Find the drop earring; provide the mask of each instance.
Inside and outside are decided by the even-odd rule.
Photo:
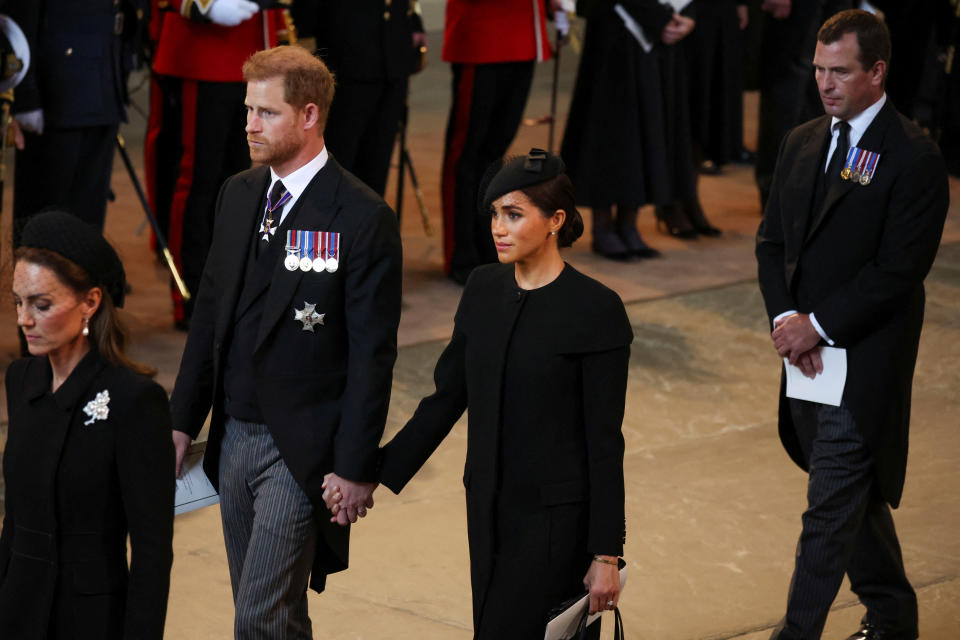
[[[89,336],[89,332],[90,333],[88,324],[89,320],[86,318],[84,318],[84,326],[81,332],[82,336]]]

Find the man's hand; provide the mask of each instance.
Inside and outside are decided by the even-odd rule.
[[[323,499],[333,515],[330,520],[342,526],[356,522],[358,518],[365,517],[368,509],[372,509],[374,505],[373,493],[378,483],[355,482],[340,477],[334,473],[330,473],[325,476],[323,486],[324,490]]]
[[[187,433],[176,430],[172,430],[172,437],[175,449],[175,467],[176,477],[180,477],[182,470],[182,466],[185,455],[193,439]]]
[[[789,359],[790,364],[798,366],[799,357],[808,352],[819,344],[821,338],[810,321],[809,314],[797,313],[782,319],[776,326],[771,335],[779,356]]]
[[[11,118],[9,122],[8,130],[7,132],[8,140],[12,140],[16,149],[21,150],[25,149],[25,138],[21,127],[15,118]]]
[[[260,11],[260,6],[256,3],[249,0],[214,0],[207,15],[211,22],[220,26],[233,27],[251,18]]]
[[[695,26],[695,21],[691,18],[675,13],[670,21],[664,28],[661,37],[664,44],[669,45],[675,44],[691,33]]]
[[[823,367],[821,356],[821,348],[818,346],[805,353],[801,354],[797,360],[796,366],[800,369],[804,376],[813,379],[815,378],[817,374],[822,373]]]
[[[790,15],[791,9],[791,0],[762,0],[761,9],[770,13],[775,19],[780,20],[786,19]]]

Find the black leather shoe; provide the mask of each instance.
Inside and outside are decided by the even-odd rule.
[[[594,230],[593,237],[592,248],[593,252],[609,259],[620,261],[624,261],[629,259],[631,254],[629,250],[618,235],[611,230]]]
[[[884,627],[880,627],[863,620],[860,629],[845,640],[916,640],[919,636],[915,633],[905,633],[894,631]]]
[[[697,232],[693,227],[680,206],[675,204],[657,206],[655,209],[658,230],[665,232],[674,237],[685,239],[693,239],[697,237]]]

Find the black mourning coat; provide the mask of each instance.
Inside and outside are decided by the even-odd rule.
[[[99,640],[162,639],[172,560],[174,461],[168,400],[161,386],[123,367],[110,366],[91,350],[56,392],[50,393],[52,375],[48,358],[28,358],[12,362],[5,377],[9,411],[9,434],[3,458],[3,471],[6,484],[6,510],[0,541],[0,637],[20,640],[65,638]],[[107,419],[93,420],[83,409],[103,390],[109,394]],[[130,539],[131,561],[127,566],[127,535]]]
[[[560,602],[540,602],[538,598],[552,587],[547,576],[571,574],[575,596],[593,553],[621,556],[624,537],[623,439],[621,432],[632,330],[618,295],[567,265],[559,277],[541,290],[521,293],[516,284],[513,265],[492,265],[476,268],[468,281],[456,315],[453,337],[437,363],[435,374],[436,392],[422,401],[411,420],[383,449],[381,482],[398,493],[426,461],[468,407],[468,445],[463,480],[466,494],[475,630],[479,637],[491,637],[484,630],[525,625],[524,616],[537,616],[529,625],[542,633],[546,611]],[[534,581],[522,603],[503,603],[498,590]],[[527,344],[516,344],[515,326],[528,321]],[[523,548],[502,548],[496,540],[505,533]],[[539,354],[537,362],[515,362],[517,352]],[[522,375],[510,377],[511,367]],[[523,557],[515,564],[505,558]]]
[[[671,18],[671,10],[655,0],[593,0],[583,11],[587,21],[586,33],[561,149],[567,172],[575,187],[579,204],[591,207],[627,206],[636,207],[650,203],[662,204],[697,198],[693,169],[690,111],[683,46],[665,46],[660,39],[662,31]],[[613,8],[618,4],[633,18],[654,48],[646,53]]]
[[[259,407],[283,460],[314,506],[320,531],[310,587],[322,591],[327,574],[347,568],[349,529],[331,523],[322,496],[323,475],[331,471],[350,480],[375,481],[379,442],[384,428],[397,349],[396,336],[400,313],[402,249],[395,215],[382,199],[342,168],[331,155],[294,205],[248,277],[249,248],[259,225],[270,180],[269,167],[257,167],[235,175],[224,183],[217,201],[214,233],[171,403],[174,427],[196,439],[209,412],[213,409],[203,469],[217,488],[220,450],[226,421],[223,377],[233,325],[241,313],[261,296],[266,296],[252,358]],[[287,229],[339,232],[339,267],[333,274],[285,270],[284,237]],[[307,303],[315,304],[325,321],[311,332],[295,319],[295,312]]]
[[[835,346],[847,349],[848,372],[843,397],[875,458],[877,479],[884,498],[895,508],[900,502],[906,466],[912,381],[922,324],[925,298],[923,282],[936,256],[948,206],[948,182],[943,160],[933,141],[886,102],[856,146],[880,154],[873,180],[866,186],[850,181],[838,181],[830,187],[820,208],[814,208],[817,174],[824,171],[831,118],[825,115],[791,130],[781,146],[770,197],[758,232],[756,251],[759,268],[759,282],[770,320],[790,309],[813,314]],[[790,456],[806,469],[782,382],[779,427],[781,439]]]

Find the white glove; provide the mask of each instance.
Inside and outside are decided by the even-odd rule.
[[[556,27],[562,37],[565,37],[569,34],[570,26],[567,13],[562,10],[555,11],[554,18]]]
[[[28,131],[40,135],[43,133],[44,125],[43,109],[36,109],[30,111],[14,114],[13,116],[22,130]]]
[[[248,0],[214,0],[208,11],[207,16],[213,23],[223,26],[230,27],[236,26],[252,17],[260,11],[259,5]]]

